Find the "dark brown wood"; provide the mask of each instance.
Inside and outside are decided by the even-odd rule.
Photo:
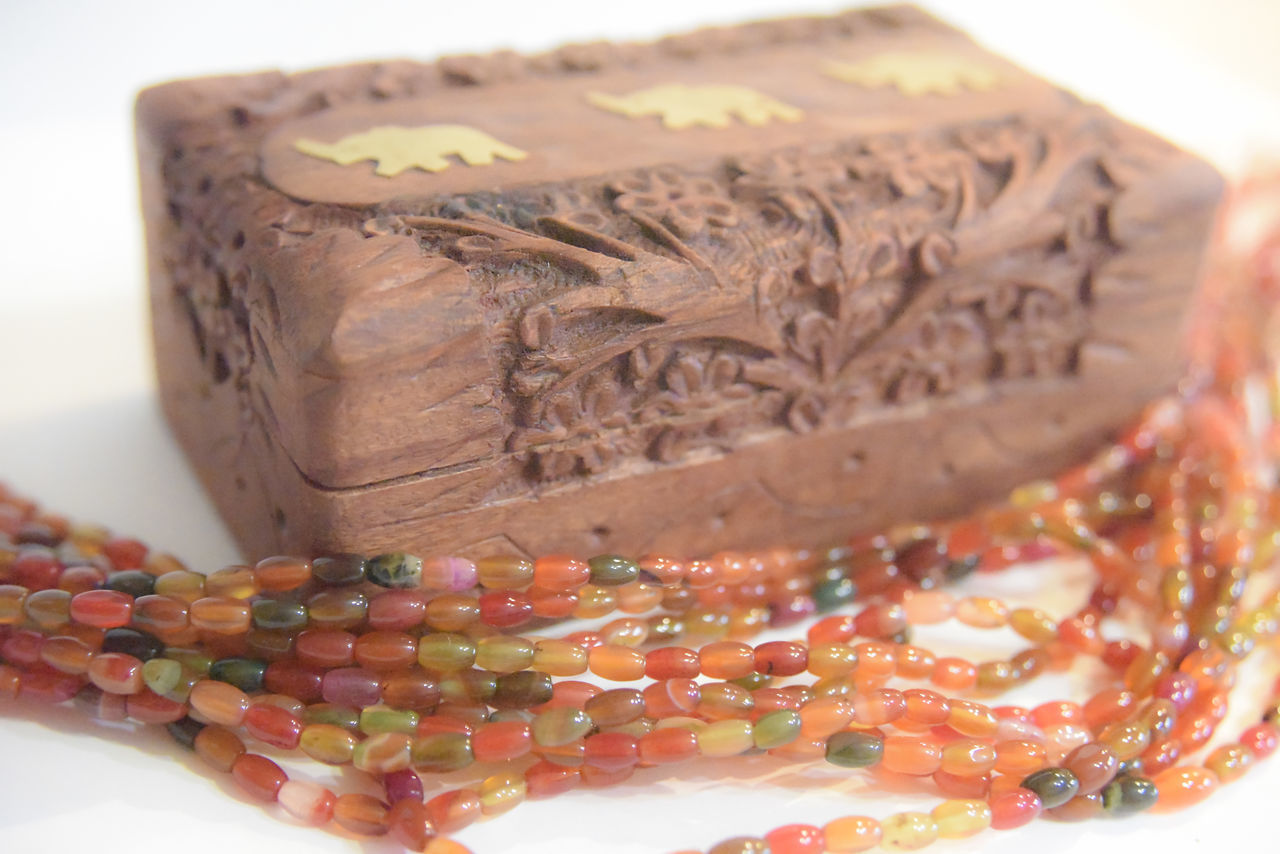
[[[160,395],[176,434],[246,552],[408,549],[424,552],[679,551],[825,543],[875,526],[960,512],[1082,458],[1178,377],[1177,341],[1221,184],[1208,165],[996,58],[953,30],[906,6],[692,33],[648,45],[582,45],[531,58],[509,54],[176,82],[145,91],[138,103],[139,145]]]

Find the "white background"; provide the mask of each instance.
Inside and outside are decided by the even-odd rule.
[[[235,559],[235,552],[160,421],[152,390],[130,120],[131,95],[143,85],[175,77],[276,67],[295,69],[359,59],[413,57],[511,47],[530,50],[595,38],[647,38],[704,24],[841,8],[848,3],[748,0],[616,2],[268,2],[51,2],[0,0],[0,477],[54,509],[134,534],[206,571]],[[1022,0],[924,3],[1014,60],[1214,160],[1226,172],[1237,175],[1255,154],[1280,151],[1280,1],[1113,0],[1046,4]],[[165,736],[84,724],[71,709],[47,710],[9,704],[0,709],[0,852],[125,851],[391,851],[394,846],[292,828],[240,797],[170,745]],[[480,852],[638,852],[709,846],[725,836],[763,831],[790,821],[824,822],[844,813],[882,815],[918,802],[907,793],[867,793],[862,778],[821,772],[779,775],[766,758],[729,765],[698,765],[680,782],[651,771],[615,791],[578,793],[530,805],[460,836]],[[1183,815],[1080,826],[1049,823],[942,847],[950,851],[1131,851],[1135,846],[1181,850],[1280,850],[1273,827],[1280,772],[1272,765]],[[1010,596],[1036,595],[1062,613],[1079,588],[1032,571],[1006,579]],[[1028,699],[1069,690],[1066,680],[1035,686]]]

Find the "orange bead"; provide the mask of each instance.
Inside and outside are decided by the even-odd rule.
[[[826,824],[823,828],[824,842],[828,851],[838,854],[852,854],[869,850],[879,845],[882,838],[882,830],[878,821],[872,818],[861,816],[850,816],[836,819]]]
[[[884,642],[873,641],[856,645],[855,650],[857,654],[857,667],[858,673],[874,676],[888,676],[893,674],[896,665],[895,644]]]
[[[311,563],[305,559],[282,556],[275,556],[259,561],[253,569],[253,576],[259,589],[266,592],[282,592],[294,590],[311,580]]]
[[[889,771],[914,776],[929,776],[941,768],[942,754],[941,748],[934,743],[911,736],[891,736],[884,739],[883,755],[880,766]]]
[[[196,753],[207,765],[220,772],[229,772],[239,756],[245,753],[245,746],[238,736],[229,730],[217,725],[205,726],[196,736],[193,746]]]
[[[137,694],[143,689],[142,662],[133,656],[120,653],[102,653],[95,656],[86,671],[90,681],[96,686],[107,693],[123,695]]]
[[[947,657],[937,659],[931,678],[932,682],[940,688],[949,691],[966,691],[972,689],[977,683],[977,670],[976,665],[963,659]]]
[[[633,649],[620,645],[606,644],[592,648],[588,655],[588,661],[591,672],[601,678],[613,681],[633,681],[644,677],[646,659],[645,655]]]
[[[695,758],[699,751],[697,737],[693,731],[678,726],[653,731],[642,736],[638,743],[640,761],[650,764],[666,764],[682,762]]]
[[[205,591],[207,597],[223,597],[240,600],[250,599],[260,591],[254,571],[250,566],[235,565],[216,570],[205,578]]]
[[[975,739],[961,738],[948,743],[942,747],[940,770],[959,777],[979,777],[986,774],[995,767],[997,756],[995,748],[983,741]]]
[[[905,679],[914,680],[922,680],[930,678],[937,666],[937,658],[933,653],[924,648],[910,645],[903,645],[898,648],[896,659],[896,669],[897,675]]]
[[[371,796],[357,793],[348,793],[338,797],[334,806],[333,820],[341,827],[353,833],[370,836],[387,834],[389,827],[389,807],[381,801]]]
[[[372,631],[360,636],[354,645],[354,656],[357,663],[372,670],[379,671],[405,670],[413,666],[418,660],[417,640],[409,634],[391,631]]]
[[[845,728],[854,719],[854,707],[852,701],[844,697],[834,696],[815,699],[799,709],[801,721],[801,735],[811,738],[825,738]]]
[[[569,556],[561,555],[551,555],[535,559],[533,566],[533,584],[537,587],[552,591],[573,591],[585,585],[590,580],[590,567],[586,562]]]
[[[191,690],[189,701],[192,711],[205,722],[230,727],[240,726],[250,704],[247,695],[240,689],[227,683],[209,680],[205,680],[196,684]]]
[[[94,658],[95,650],[75,637],[57,636],[48,639],[40,649],[40,659],[49,666],[63,673],[80,675],[87,672]]]
[[[964,735],[976,738],[988,738],[994,735],[998,726],[998,720],[992,711],[986,707],[966,700],[952,700],[947,723],[951,728]]]
[[[481,804],[477,793],[469,789],[460,789],[435,796],[426,802],[427,812],[439,833],[454,833],[475,822],[481,815]]]
[[[246,794],[263,801],[275,801],[279,791],[288,778],[284,771],[275,763],[265,757],[255,754],[244,753],[236,758],[231,768],[231,774]]]
[[[703,674],[714,679],[730,680],[744,677],[754,672],[754,651],[750,645],[733,641],[722,641],[708,644],[701,649],[699,655]]]
[[[1196,767],[1174,767],[1166,770],[1156,775],[1153,780],[1158,792],[1158,798],[1154,808],[1163,811],[1176,811],[1200,802],[1213,793],[1219,785],[1218,777],[1214,772],[1206,768]]]
[[[249,604],[238,599],[218,596],[210,596],[196,600],[191,604],[189,612],[190,623],[193,627],[217,634],[242,634],[248,631],[251,624],[251,613]]]
[[[1022,739],[1013,739],[999,742],[995,745],[996,759],[995,771],[1020,779],[1048,765],[1047,751],[1043,743]]]

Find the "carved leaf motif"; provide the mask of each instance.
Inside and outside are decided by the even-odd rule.
[[[531,349],[542,349],[550,343],[555,323],[552,310],[546,305],[536,305],[525,311],[521,319],[519,330],[521,341],[525,346]]]
[[[648,342],[631,351],[628,357],[628,364],[631,375],[637,382],[644,382],[654,377],[661,368],[669,353],[669,346]]]
[[[946,271],[951,265],[954,256],[955,248],[954,243],[946,236],[938,232],[931,232],[920,241],[916,248],[917,266],[924,275],[931,277],[937,277]]]
[[[734,383],[739,371],[739,363],[737,359],[727,354],[722,353],[715,356],[708,365],[707,372],[707,378],[712,388],[718,391],[722,391]]]
[[[821,423],[826,407],[819,397],[810,391],[804,391],[793,398],[787,409],[787,421],[792,430],[798,433],[808,433],[817,428]]]
[[[697,358],[691,355],[685,355],[676,359],[665,373],[665,379],[668,389],[681,398],[689,398],[701,392],[703,387],[703,367]]]
[[[827,287],[836,283],[840,277],[839,260],[835,252],[824,244],[814,248],[810,253],[807,264],[803,267],[803,276],[805,281],[813,287]]]
[[[801,357],[814,364],[821,364],[824,354],[830,346],[835,333],[834,322],[830,317],[820,312],[815,311],[804,314],[795,321],[794,345],[797,352]]]

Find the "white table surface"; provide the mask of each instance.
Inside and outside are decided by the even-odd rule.
[[[0,9],[0,478],[53,509],[133,534],[208,571],[235,559],[235,551],[164,427],[155,404],[148,342],[129,110],[132,93],[147,83],[181,76],[272,67],[294,69],[364,58],[415,57],[507,47],[535,49],[591,38],[646,38],[700,24],[841,8],[845,3],[769,0],[489,3],[293,2],[229,0],[201,5],[130,0],[110,3],[2,0]],[[959,0],[924,4],[965,27],[1001,53],[1212,159],[1235,175],[1255,154],[1280,151],[1280,64],[1271,56],[1280,37],[1280,2],[1220,0],[1216,3],[1082,0],[1067,4]],[[163,735],[85,723],[74,710],[0,706],[0,854],[86,850],[131,852],[392,851],[395,846],[295,828],[235,794]],[[823,768],[793,773],[759,757],[735,763],[701,763],[671,780],[654,768],[615,790],[575,792],[471,828],[458,838],[481,852],[637,852],[708,846],[729,835],[760,833],[791,820],[821,824],[841,814],[883,815],[926,802],[908,792],[870,792],[866,778]],[[1177,815],[1075,825],[1048,823],[937,848],[957,852],[1130,852],[1136,847],[1171,851],[1280,850],[1272,824],[1280,789],[1280,763],[1270,763],[1201,806]],[[1080,593],[1080,584],[1033,568],[999,581],[1011,598],[1035,598],[1062,613]],[[1015,696],[1028,701],[1072,692],[1073,679],[1054,677]]]

